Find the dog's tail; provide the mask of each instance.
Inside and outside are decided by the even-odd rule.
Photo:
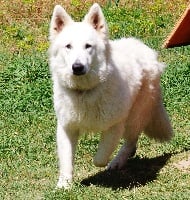
[[[173,131],[170,122],[169,118],[165,109],[161,100],[160,103],[155,106],[154,112],[152,116],[150,121],[144,131],[146,135],[150,137],[160,141],[161,142],[168,141],[172,138],[173,134]]]

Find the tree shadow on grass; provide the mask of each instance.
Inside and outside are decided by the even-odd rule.
[[[105,170],[83,180],[81,183],[82,184],[86,186],[90,186],[91,184],[106,187],[113,188],[111,189],[115,190],[119,188],[124,189],[131,189],[135,187],[143,186],[152,181],[156,180],[157,176],[159,172],[164,166],[170,158],[172,154],[165,154],[163,155],[158,157],[152,158],[141,158],[137,157],[129,159],[126,168],[122,170],[118,171],[109,171]]]

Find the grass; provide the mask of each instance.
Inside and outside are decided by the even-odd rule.
[[[0,188],[0,199],[103,199],[188,199],[190,194],[190,167],[178,164],[190,157],[190,104],[190,62],[190,46],[165,50],[161,48],[164,40],[173,27],[175,22],[187,5],[187,0],[167,1],[158,0],[154,1],[100,1],[109,26],[111,39],[126,36],[135,36],[142,39],[146,43],[160,52],[160,59],[167,63],[168,67],[162,78],[162,85],[165,105],[171,117],[175,135],[171,142],[166,144],[160,144],[143,136],[139,139],[139,147],[136,156],[130,160],[127,167],[123,171],[110,173],[95,167],[92,163],[92,157],[96,150],[99,135],[86,135],[81,138],[77,149],[74,184],[71,191],[54,190],[58,175],[55,136],[55,128],[56,122],[52,102],[52,87],[49,73],[47,56],[48,40],[48,26],[51,14],[55,1],[16,0],[13,5],[6,1],[2,1],[0,8],[0,123],[0,175],[1,179]],[[66,7],[75,19],[79,20],[86,12],[92,1],[87,0],[85,4],[77,0],[70,1],[56,1]]]

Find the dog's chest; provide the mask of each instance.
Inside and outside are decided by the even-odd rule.
[[[104,98],[93,98],[93,96],[85,95],[80,95],[76,98],[71,106],[72,108],[72,118],[68,121],[73,121],[73,125],[74,123],[80,129],[82,129],[88,131],[97,131],[107,129],[108,123],[108,121],[112,121],[113,120],[112,113],[109,112],[110,109],[108,105],[106,105]]]
[[[62,122],[67,126],[76,128],[82,131],[91,131],[93,132],[98,131],[102,131],[107,129],[118,121],[122,119],[127,114],[127,110],[126,106],[122,105],[122,102],[118,102],[118,97],[116,102],[113,96],[111,99],[109,94],[96,95],[81,93],[81,94],[65,96],[63,100],[59,102],[58,108],[57,110],[58,118],[62,119]]]

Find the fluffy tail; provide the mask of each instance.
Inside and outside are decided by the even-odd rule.
[[[162,141],[160,142],[168,141],[172,138],[173,134],[173,131],[171,126],[170,121],[167,114],[165,109],[161,101],[160,104],[155,107],[152,117],[150,121],[144,131],[146,135],[157,140]]]

